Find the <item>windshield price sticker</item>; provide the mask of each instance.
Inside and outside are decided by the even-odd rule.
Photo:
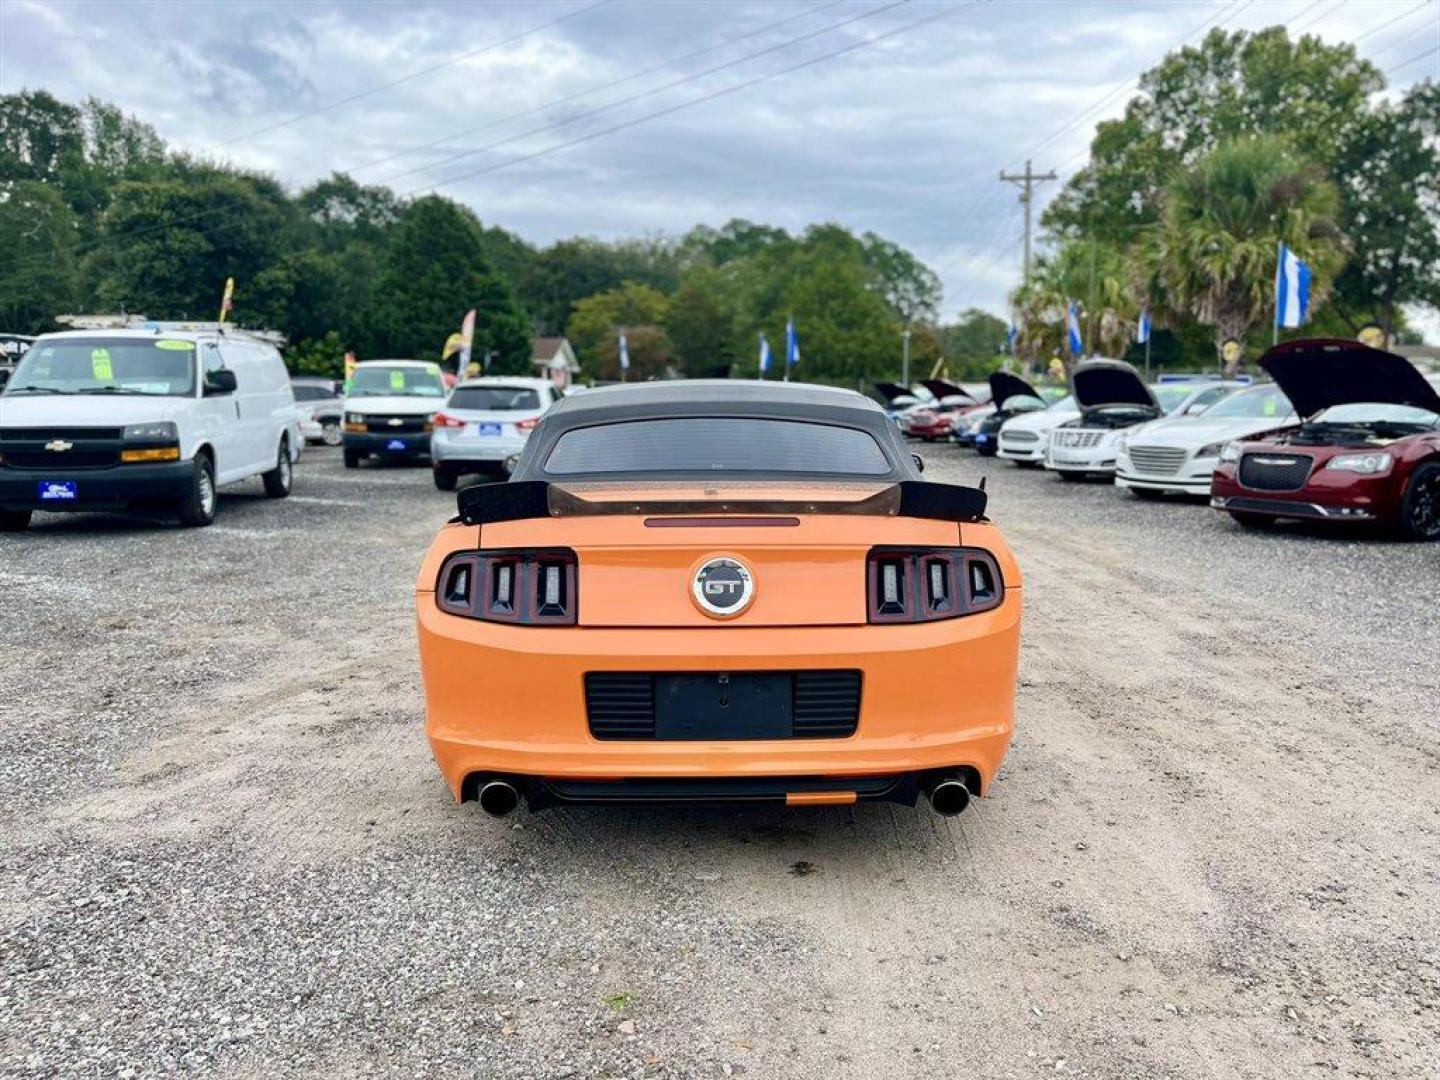
[[[155,347],[160,349],[174,351],[193,351],[195,347],[194,343],[188,341],[169,339],[155,341]]]
[[[399,370],[392,370],[390,373],[390,386],[392,390],[401,391],[405,390],[405,379],[403,371]]]
[[[92,374],[95,379],[109,383],[114,377],[110,353],[104,348],[96,348],[91,351],[91,358]]]

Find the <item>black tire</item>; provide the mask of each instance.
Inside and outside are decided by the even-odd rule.
[[[1164,493],[1160,490],[1137,488],[1132,487],[1128,490],[1138,499],[1145,501],[1157,501],[1163,497]]]
[[[322,424],[321,442],[326,446],[335,447],[342,445],[343,441],[343,431],[339,421],[327,421]]]
[[[179,506],[177,515],[181,525],[187,527],[204,527],[214,523],[218,508],[218,495],[215,485],[213,462],[204,454],[197,454],[193,464],[194,468],[191,491]]]
[[[1408,539],[1419,541],[1440,541],[1440,461],[1427,461],[1418,466],[1411,475],[1402,499],[1399,523],[1402,534]]]
[[[287,497],[291,492],[293,481],[293,464],[290,459],[287,439],[282,437],[277,456],[275,468],[261,475],[267,497],[276,499]]]
[[[437,489],[448,492],[456,490],[458,482],[458,475],[451,471],[437,467],[432,469],[434,483]]]
[[[25,531],[30,525],[33,512],[28,510],[16,511],[0,510],[0,532],[18,532]]]
[[[1243,527],[1252,529],[1269,527],[1274,524],[1277,519],[1272,515],[1244,512],[1228,511],[1233,520]]]
[[[345,468],[350,469],[354,469],[359,468],[361,455],[356,451],[346,448],[343,452],[343,463]]]

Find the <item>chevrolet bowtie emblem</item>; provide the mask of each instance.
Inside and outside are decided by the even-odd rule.
[[[403,422],[400,418],[392,418],[387,422],[390,427],[398,427],[402,426]]]
[[[57,439],[45,444],[45,450],[55,452],[64,452],[72,449],[74,444],[68,441],[61,439]]]

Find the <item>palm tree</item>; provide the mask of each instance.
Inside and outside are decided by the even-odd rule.
[[[1038,258],[1029,281],[1011,296],[1020,332],[1019,347],[1029,357],[1049,355],[1056,349],[1063,349],[1065,337],[1064,318],[1071,301],[1080,305],[1082,330],[1086,346],[1112,356],[1122,353],[1139,311],[1131,295],[1130,273],[1124,252],[1105,242],[1086,239],[1071,239]]]
[[[1323,301],[1346,257],[1346,241],[1335,222],[1339,195],[1319,167],[1298,158],[1283,139],[1268,136],[1239,139],[1224,143],[1172,177],[1166,188],[1162,219],[1141,238],[1133,253],[1136,276],[1141,288],[1174,316],[1189,317],[1213,328],[1217,354],[1226,339],[1244,340],[1247,334],[1273,315],[1275,279],[1279,245],[1283,242],[1312,268],[1311,309]]]

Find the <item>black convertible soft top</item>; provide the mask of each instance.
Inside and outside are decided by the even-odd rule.
[[[794,502],[783,492],[741,492],[705,499],[711,512],[774,512],[781,503],[791,512],[880,514],[974,521],[983,517],[987,497],[981,489],[921,482],[919,467],[880,405],[857,392],[812,384],[750,382],[739,380],[681,380],[610,387],[567,396],[549,411],[533,431],[508,483],[467,487],[458,497],[461,520],[471,523],[541,516],[682,512],[662,490],[636,503],[596,502],[582,497],[589,484],[666,484],[705,481],[708,486],[765,485],[864,484],[876,494],[856,501],[853,491],[832,503],[810,497],[808,502]],[[658,456],[652,468],[589,473],[572,469],[554,475],[545,470],[557,443],[572,431],[651,420],[709,419],[718,417],[792,421],[862,431],[870,435],[885,457],[880,469],[854,474],[836,470],[831,462],[815,461],[815,467],[725,473],[679,471]]]

